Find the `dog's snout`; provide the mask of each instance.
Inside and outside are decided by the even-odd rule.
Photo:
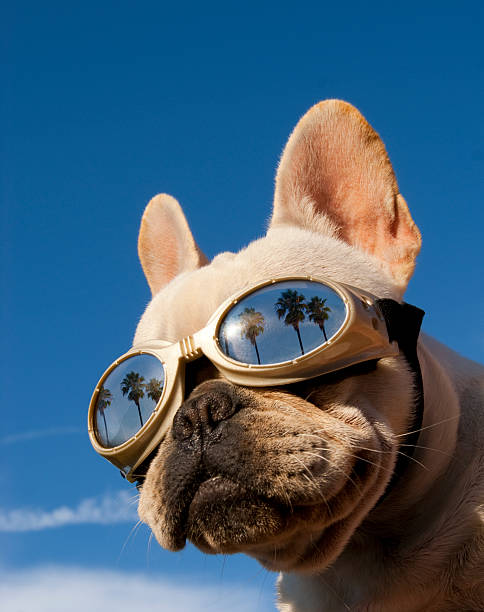
[[[205,436],[213,432],[220,422],[230,419],[238,409],[239,404],[235,395],[226,384],[215,382],[211,385],[203,385],[201,389],[195,391],[189,399],[184,402],[175,415],[173,425],[173,435],[176,440],[185,440],[191,437],[198,431]]]

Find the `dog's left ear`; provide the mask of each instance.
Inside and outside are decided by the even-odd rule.
[[[411,277],[421,245],[420,233],[412,219],[404,199],[399,193],[396,179],[384,145],[380,138],[355,107],[341,100],[327,100],[316,105],[299,121],[286,146],[277,172],[272,227],[283,224],[300,226],[310,230],[334,234],[348,243],[374,256],[392,277],[403,291]]]

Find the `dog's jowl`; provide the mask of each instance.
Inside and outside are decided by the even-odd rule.
[[[90,407],[90,435],[96,450],[120,468],[140,489],[139,514],[165,549],[181,550],[188,539],[207,554],[244,552],[278,575],[280,611],[336,611],[435,612],[484,610],[484,368],[456,354],[420,332],[423,311],[403,301],[422,241],[402,196],[382,140],[353,106],[333,99],[314,106],[298,123],[284,150],[277,173],[273,211],[267,234],[236,254],[222,253],[209,262],[196,244],[178,202],[169,195],[158,195],[149,203],[141,223],[138,252],[153,298],[139,322],[132,349],[109,368],[98,385]]]

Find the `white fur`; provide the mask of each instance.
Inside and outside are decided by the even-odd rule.
[[[146,310],[138,326],[133,344],[139,344],[145,340],[162,338],[169,341],[175,341],[202,328],[219,305],[231,295],[259,281],[282,275],[312,275],[345,283],[368,290],[378,296],[399,299],[400,292],[391,279],[384,274],[372,257],[335,238],[295,227],[278,226],[270,230],[266,236],[253,242],[236,255],[225,253],[217,256],[209,266],[181,274],[156,294]],[[311,264],[307,262],[308,252],[311,252]],[[349,260],[352,264],[348,270]]]

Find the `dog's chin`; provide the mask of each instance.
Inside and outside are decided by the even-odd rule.
[[[308,539],[307,534],[299,532],[297,525],[301,523],[302,515],[316,514],[320,520],[325,513],[324,509],[309,506],[304,509],[286,506],[279,502],[255,495],[238,484],[225,478],[217,477],[202,483],[190,505],[187,523],[187,538],[204,553],[213,554],[244,553],[254,557],[269,570],[276,571],[293,569],[301,563],[303,544]]]
[[[152,526],[155,535],[162,546],[172,550],[178,550],[184,547],[187,539],[203,552],[210,554],[222,554],[245,553],[255,558],[266,568],[273,571],[288,571],[311,572],[332,562],[344,547],[367,512],[382,491],[386,481],[386,468],[379,469],[363,463],[365,474],[361,473],[357,491],[353,480],[347,480],[344,485],[333,491],[326,491],[324,496],[315,494],[304,498],[283,500],[266,496],[225,476],[218,476],[202,480],[195,487],[185,489],[181,497],[173,505],[180,511],[163,513],[154,520],[148,520],[140,513],[141,517]]]
[[[287,527],[287,510],[281,505],[258,496],[245,489],[241,485],[222,476],[218,476],[201,483],[190,505],[187,519],[186,532],[188,539],[204,552],[213,554],[220,553],[228,554],[239,552],[247,552],[254,547],[258,547],[264,542],[277,538]]]

